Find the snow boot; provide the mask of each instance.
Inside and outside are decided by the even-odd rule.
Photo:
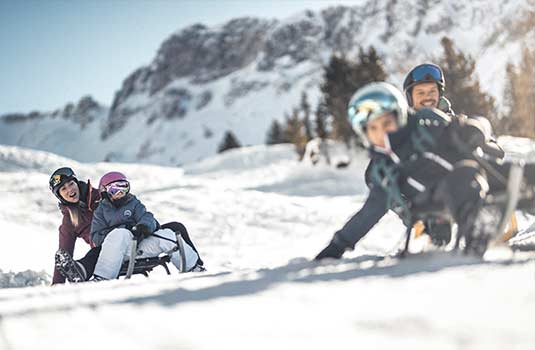
[[[63,249],[59,249],[55,255],[55,265],[61,275],[65,277],[69,282],[74,283],[84,282],[87,278],[86,274],[85,269],[82,264],[74,260],[68,252]]]
[[[189,270],[185,272],[205,272],[206,270],[207,269],[203,266],[204,264],[205,263],[201,260],[203,259],[198,258],[196,264]]]

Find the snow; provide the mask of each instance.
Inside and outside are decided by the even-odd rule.
[[[320,163],[315,167],[307,161],[297,162],[292,145],[249,147],[231,151],[182,168],[116,163],[80,163],[48,153],[0,145],[0,224],[4,231],[0,254],[1,270],[26,272],[0,272],[0,286],[5,287],[37,287],[0,289],[0,349],[20,349],[74,347],[81,349],[97,348],[162,349],[190,348],[199,349],[230,348],[249,349],[346,347],[350,344],[375,348],[448,349],[532,349],[535,339],[531,325],[535,308],[535,261],[531,255],[517,255],[511,260],[491,263],[472,258],[437,252],[424,253],[401,260],[386,257],[403,238],[403,227],[395,215],[387,215],[344,260],[318,263],[308,261],[330,240],[335,231],[361,207],[367,192],[363,179],[367,159],[362,152],[341,154],[353,160],[348,168],[337,170]],[[132,189],[161,222],[178,220],[186,224],[206,263],[208,272],[166,276],[162,269],[154,271],[149,279],[135,275],[133,279],[74,285],[47,286],[48,278],[43,271],[51,275],[60,217],[54,198],[47,189],[48,176],[57,166],[72,165],[81,179],[91,178],[94,184],[105,171],[119,170],[131,177]],[[509,149],[525,150],[528,144],[522,139],[504,140]],[[81,257],[88,248],[82,243],[76,247],[75,256]]]
[[[45,271],[37,272],[30,270],[15,273],[13,272],[9,272],[5,273],[0,268],[0,288],[18,288],[23,287],[36,286],[44,284],[50,284],[49,275]]]

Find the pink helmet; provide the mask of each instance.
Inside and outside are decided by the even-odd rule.
[[[124,181],[128,182],[128,181],[125,175],[119,172],[109,172],[102,176],[102,177],[99,182],[99,191],[102,192],[106,192],[106,186],[112,183],[120,181]]]

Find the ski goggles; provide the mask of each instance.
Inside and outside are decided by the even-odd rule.
[[[111,183],[105,186],[105,191],[109,194],[113,196],[114,196],[120,193],[126,194],[128,193],[130,189],[130,185],[128,181],[119,181]]]
[[[443,81],[443,76],[441,70],[436,66],[428,64],[424,64],[415,68],[411,73],[412,82],[435,81]]]
[[[49,187],[52,191],[53,190],[57,188],[61,185],[68,181],[68,180],[76,178],[75,174],[71,168],[65,167],[66,168],[61,168],[55,171],[53,175],[50,177],[49,182]]]

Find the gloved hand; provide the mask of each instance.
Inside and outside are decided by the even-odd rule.
[[[135,238],[139,240],[141,240],[147,237],[152,234],[152,233],[149,227],[143,224],[137,224],[132,228],[132,232]]]
[[[322,250],[314,259],[315,260],[321,260],[327,258],[329,258],[340,259],[343,254],[345,250],[345,249],[339,246],[333,241],[331,241],[329,245]]]
[[[486,134],[478,120],[472,119],[461,115],[461,116],[454,118],[447,128],[447,136],[454,145],[456,145],[459,150],[466,151],[472,151],[478,147],[485,145],[488,140]]]

